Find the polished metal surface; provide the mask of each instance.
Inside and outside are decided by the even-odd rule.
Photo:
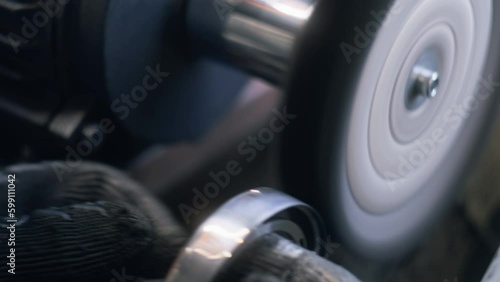
[[[237,255],[244,245],[263,235],[271,233],[278,233],[288,239],[308,249],[316,251],[320,250],[320,243],[325,237],[323,225],[319,216],[312,208],[290,196],[269,188],[260,188],[247,191],[229,200],[204,222],[195,232],[174,263],[165,281],[167,282],[184,281],[210,282],[226,267],[229,259]],[[284,212],[289,212],[293,210],[301,214],[301,218],[306,219],[298,224],[291,218],[283,219]],[[272,219],[280,213],[279,219]]]
[[[314,10],[316,0],[217,0],[213,1],[199,0],[190,0],[188,8],[188,30],[191,36],[199,40],[202,46],[211,45],[211,52],[223,56],[229,62],[235,65],[271,82],[277,83],[281,82],[288,72],[291,62],[292,52],[301,32]]]
[[[443,61],[443,54],[436,48],[432,48],[424,51],[414,64],[408,79],[406,94],[406,108],[409,110],[414,110],[418,108],[427,101],[434,98],[438,95],[441,82],[441,75],[439,71],[442,67],[439,63]]]

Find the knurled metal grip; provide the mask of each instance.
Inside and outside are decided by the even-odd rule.
[[[247,191],[231,199],[223,205],[203,223],[199,227],[186,245],[181,251],[173,265],[165,281],[170,282],[192,281],[203,282],[213,281],[217,276],[225,270],[230,260],[243,251],[248,244],[261,236],[271,233],[276,233],[310,250],[319,252],[321,240],[325,239],[325,233],[321,219],[317,213],[309,206],[288,195],[270,188],[259,188]]]

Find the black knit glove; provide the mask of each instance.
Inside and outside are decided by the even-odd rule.
[[[184,231],[165,208],[141,186],[119,171],[104,165],[93,163],[82,163],[71,172],[66,174],[63,180],[59,181],[50,163],[29,165],[16,165],[5,168],[0,174],[0,215],[1,219],[0,240],[0,281],[106,281],[136,281],[135,277],[154,278],[163,278],[179,250],[187,239]],[[9,174],[15,174],[15,215],[18,221],[15,230],[15,246],[8,246],[11,233],[9,228],[7,199]],[[12,267],[8,265],[11,248],[15,248],[15,276],[7,271]]]

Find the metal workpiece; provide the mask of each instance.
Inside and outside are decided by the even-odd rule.
[[[189,36],[195,41],[194,46],[202,46],[202,52],[207,52],[225,61],[273,83],[281,83],[289,72],[293,50],[303,29],[314,11],[316,0],[217,0],[213,1],[199,0],[190,0],[188,5],[187,20]]]
[[[325,234],[323,225],[319,216],[312,208],[290,196],[269,188],[259,188],[247,191],[231,199],[222,206],[204,222],[200,225],[188,243],[181,251],[169,272],[165,281],[169,282],[192,281],[203,282],[213,281],[228,265],[231,259],[236,257],[252,242],[266,234],[275,233],[307,249],[319,252]]]

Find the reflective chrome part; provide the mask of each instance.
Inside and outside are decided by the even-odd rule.
[[[268,188],[260,188],[247,191],[229,200],[204,222],[196,231],[188,243],[183,249],[172,267],[165,282],[184,281],[208,282],[213,280],[226,266],[230,258],[236,256],[244,245],[265,234],[276,233],[290,240],[311,250],[320,251],[320,243],[325,237],[323,224],[317,213],[309,206],[281,192]],[[284,219],[285,213],[294,213],[300,219],[300,223],[294,222],[294,218]],[[279,218],[274,218],[279,214]]]
[[[425,67],[415,66],[413,73],[415,77],[414,88],[415,94],[419,95],[423,95],[429,98],[433,98],[437,95],[437,91],[439,83],[439,76],[438,72],[429,69]]]
[[[440,76],[439,72],[440,64],[443,60],[443,56],[437,47],[435,47],[424,51],[412,68],[410,76],[407,83],[406,106],[408,110],[415,110],[428,100],[434,98],[438,95],[440,80]]]
[[[199,0],[191,0],[188,9],[188,23],[190,35],[201,41],[203,47],[209,45],[217,49],[210,51],[227,58],[230,62],[273,83],[281,82],[288,72],[290,66],[292,51],[302,29],[314,11],[316,0],[217,0],[213,1]]]

